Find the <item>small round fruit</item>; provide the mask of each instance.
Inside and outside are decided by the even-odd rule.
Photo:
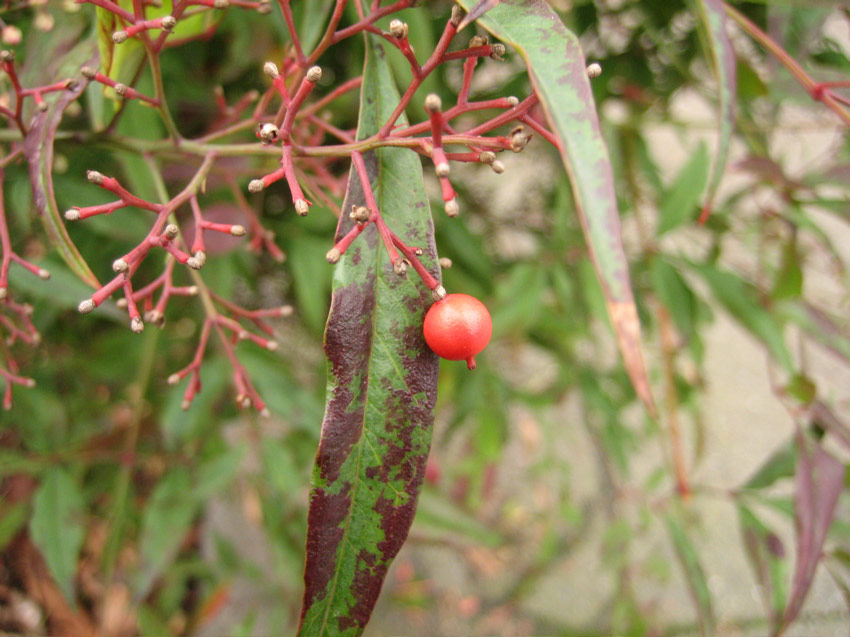
[[[443,299],[433,304],[426,314],[423,328],[425,339],[430,348],[438,355],[449,360],[465,360],[469,369],[474,369],[476,365],[474,357],[486,347],[492,335],[492,320],[486,307],[477,298],[464,294],[449,294]]]

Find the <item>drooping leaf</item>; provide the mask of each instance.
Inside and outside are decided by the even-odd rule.
[[[708,154],[705,144],[700,144],[682,168],[670,188],[662,199],[659,212],[659,225],[656,233],[660,235],[679,226],[693,217],[692,213],[700,199],[705,188],[708,178],[709,161]]]
[[[713,635],[714,619],[711,596],[704,571],[699,561],[699,557],[693,544],[674,514],[670,513],[664,517],[670,539],[685,576],[686,582],[697,610],[700,635]]]
[[[63,79],[75,77],[79,80],[76,85],[61,92],[59,98],[49,103],[48,111],[37,113],[33,118],[28,132],[24,140],[24,152],[28,165],[34,206],[42,221],[50,241],[74,273],[82,280],[93,287],[99,287],[98,281],[70,238],[55,199],[52,174],[54,162],[54,145],[56,134],[66,108],[83,93],[86,83],[79,75],[79,68],[86,62],[91,60],[94,52],[94,43],[84,38],[64,58],[62,66],[58,71]],[[46,38],[50,43],[54,38]]]
[[[705,27],[714,64],[713,69],[717,82],[718,106],[718,145],[711,170],[711,175],[705,195],[700,221],[704,221],[710,213],[717,190],[723,175],[728,156],[733,131],[735,124],[735,106],[737,86],[737,66],[734,50],[726,32],[726,15],[723,0],[696,0],[699,15]]]
[[[542,0],[515,0],[492,7],[478,21],[490,32],[516,49],[526,61],[531,79],[559,144],[559,150],[571,183],[575,202],[590,253],[604,292],[608,311],[628,373],[637,394],[652,415],[656,412],[641,348],[640,324],[631,288],[628,265],[623,248],[613,175],[607,149],[601,132],[583,55],[577,37],[564,26],[555,12]],[[467,11],[473,8],[475,0],[458,0]]]
[[[421,323],[431,295],[417,278],[396,276],[373,224],[346,251],[335,270],[331,308],[325,335],[325,350],[329,361],[327,403],[317,458],[313,473],[307,535],[304,600],[299,631],[301,635],[360,635],[370,616],[389,565],[405,539],[412,521],[429,449],[438,370],[437,358],[424,343]],[[418,157],[402,149],[383,148],[364,156],[379,208],[389,227],[407,243],[424,248],[423,264],[436,274],[433,228]],[[360,106],[359,139],[376,132],[399,99],[380,41],[369,35]],[[351,173],[343,210],[364,202],[362,188],[355,171]],[[343,214],[337,232],[338,239],[354,223]]]
[[[812,583],[816,569],[821,559],[823,546],[830,525],[835,514],[839,496],[843,488],[845,468],[842,463],[816,443],[810,449],[801,435],[798,439],[799,452],[795,485],[795,522],[797,549],[790,599],[782,621],[783,627],[791,624],[799,614]]]
[[[784,545],[779,537],[769,528],[747,507],[739,506],[738,510],[744,550],[763,593],[765,605],[774,631],[778,626],[784,610],[787,599],[787,563]]]
[[[762,306],[754,289],[737,275],[710,265],[693,265],[692,267],[703,277],[717,300],[728,310],[737,321],[763,342],[788,374],[793,373],[793,362],[784,340],[782,326],[775,316]]]
[[[74,598],[73,585],[77,570],[77,560],[85,535],[83,524],[84,502],[78,485],[62,467],[56,466],[46,472],[33,500],[33,513],[30,522],[30,536],[44,557],[51,574],[67,599],[73,603]]]

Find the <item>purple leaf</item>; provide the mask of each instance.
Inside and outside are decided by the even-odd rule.
[[[845,469],[843,464],[817,444],[807,450],[806,440],[799,435],[798,440],[799,452],[795,483],[795,523],[797,539],[797,553],[790,600],[779,632],[792,623],[799,613],[812,583],[817,566],[822,556],[822,549],[828,529],[834,517],[838,498],[843,486]]]

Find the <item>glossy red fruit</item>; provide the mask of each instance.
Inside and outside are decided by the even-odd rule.
[[[449,360],[466,360],[469,369],[474,369],[476,365],[474,357],[484,349],[489,342],[492,332],[492,320],[486,307],[477,298],[464,294],[449,294],[443,299],[435,303],[426,314],[423,328],[425,339],[430,348],[438,355]]]

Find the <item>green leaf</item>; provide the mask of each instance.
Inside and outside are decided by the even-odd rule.
[[[78,557],[85,535],[83,524],[84,504],[82,495],[77,484],[63,468],[56,466],[46,472],[33,500],[33,512],[30,524],[30,533],[33,541],[44,557],[50,571],[66,598],[73,604],[74,598],[73,582],[76,575]]]
[[[792,239],[783,246],[782,257],[771,294],[773,300],[802,297],[803,285],[803,273],[796,239]]]
[[[659,214],[660,219],[657,234],[660,235],[681,225],[693,217],[692,213],[700,199],[705,188],[708,178],[709,161],[708,154],[705,144],[701,143],[682,168],[661,202]]]
[[[796,447],[792,442],[788,442],[773,452],[757,470],[753,476],[742,486],[746,489],[759,489],[767,487],[771,485],[779,479],[790,477],[794,475],[796,463]]]
[[[149,591],[155,579],[172,560],[179,548],[190,525],[198,510],[198,500],[193,492],[189,472],[183,467],[176,467],[168,472],[157,485],[144,511],[140,543],[140,563],[142,567],[134,588],[136,598],[143,598]]]
[[[329,361],[326,411],[312,481],[307,535],[304,600],[299,631],[301,635],[360,635],[370,616],[388,568],[405,539],[412,522],[428,455],[436,394],[438,361],[423,341],[422,320],[431,295],[416,276],[397,277],[372,223],[346,252],[335,268],[331,309],[325,336],[325,350]],[[424,248],[423,265],[437,275],[433,229],[418,156],[404,149],[384,148],[363,156],[379,206],[387,225],[407,243]],[[367,39],[358,139],[374,134],[391,113],[399,98],[380,40],[370,35]],[[343,209],[364,202],[361,183],[352,169]],[[344,214],[336,234],[338,239],[354,223]]]
[[[793,361],[785,343],[781,323],[767,310],[762,306],[755,290],[738,276],[730,272],[718,269],[712,266],[693,264],[692,268],[701,275],[709,286],[716,299],[729,311],[736,320],[764,343],[776,360],[780,363],[787,373],[792,374],[794,369]]]
[[[690,339],[694,333],[698,310],[696,297],[676,268],[660,258],[653,258],[650,264],[650,273],[653,289],[661,302],[667,309],[682,337]]]
[[[481,545],[492,548],[496,548],[504,542],[504,538],[497,532],[468,513],[446,498],[439,497],[425,490],[421,495],[414,528],[421,532],[427,532],[438,537],[465,538],[477,545]]]
[[[776,304],[776,312],[784,320],[792,322],[803,330],[816,341],[840,357],[850,361],[850,330],[823,313],[799,299],[793,300],[789,299]]]
[[[769,528],[747,507],[739,506],[738,510],[744,550],[762,591],[766,608],[771,621],[772,633],[777,628],[785,608],[787,600],[787,585],[788,565],[785,559],[785,548],[780,538]]]
[[[480,24],[497,37],[514,47],[525,59],[532,82],[559,144],[559,150],[572,186],[573,195],[589,250],[607,302],[607,308],[629,376],[637,394],[653,415],[656,411],[641,348],[640,324],[630,283],[628,264],[623,248],[612,169],[607,149],[601,132],[591,89],[586,72],[586,63],[576,36],[563,25],[558,16],[544,0],[516,0],[495,6],[479,19]],[[475,5],[475,0],[458,0],[468,12]]]
[[[723,175],[728,156],[733,131],[735,124],[735,107],[737,84],[736,73],[737,69],[735,53],[727,34],[725,9],[723,0],[694,0],[707,35],[712,56],[714,73],[717,80],[718,108],[718,146],[711,169],[711,175],[705,195],[702,215],[699,219],[704,220],[711,210],[716,193]]]
[[[26,523],[29,518],[29,507],[27,502],[19,502],[10,506],[0,509],[0,551],[4,551],[9,543]]]
[[[699,557],[690,539],[673,513],[665,515],[665,521],[668,533],[685,576],[686,581],[697,610],[700,635],[714,635],[714,621],[711,597],[704,571],[699,561]]]
[[[48,110],[35,115],[25,138],[23,146],[28,165],[34,205],[44,226],[51,245],[56,248],[69,267],[79,278],[92,287],[99,287],[98,281],[72,241],[65,227],[65,222],[55,200],[53,180],[54,144],[58,128],[63,118],[64,110],[81,95],[86,86],[86,81],[80,81],[76,86],[62,91],[58,99],[49,102]],[[80,67],[94,56],[94,44],[89,38],[78,42],[70,52],[63,56],[63,63],[59,71],[62,77],[76,77]],[[42,40],[52,46],[60,48],[69,44],[56,34]],[[72,32],[70,42],[76,42],[80,33]]]

